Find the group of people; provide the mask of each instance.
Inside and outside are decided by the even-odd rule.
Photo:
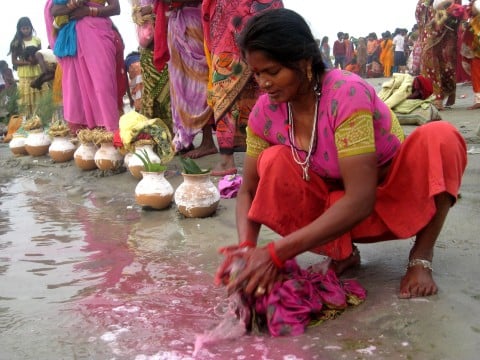
[[[120,13],[119,0],[95,1],[66,1],[49,0],[46,5],[45,16],[52,48],[57,49],[61,33],[68,24],[60,25],[58,30],[53,27],[57,17],[68,15],[69,22],[75,21],[76,53],[68,56],[59,56],[59,64],[62,70],[64,117],[74,131],[82,127],[103,127],[110,131],[118,129],[121,110],[118,105],[122,96],[118,83],[130,82],[126,90],[136,111],[150,118],[160,118],[167,124],[173,134],[173,144],[176,151],[184,156],[195,158],[220,152],[220,160],[211,173],[216,176],[237,173],[233,152],[245,150],[245,129],[248,116],[259,94],[259,90],[236,45],[235,34],[241,30],[245,22],[253,13],[283,6],[281,0],[261,1],[244,0],[232,1],[213,0],[174,1],[144,0],[132,1],[132,18],[136,24],[139,43],[138,51],[126,57],[124,62],[114,66],[122,49],[121,38],[109,18]],[[198,148],[194,148],[193,139],[201,132],[203,140]],[[218,144],[218,151],[214,140],[214,133]]]
[[[162,1],[135,1],[132,8],[139,33],[139,49],[126,63],[140,67],[143,85],[140,103],[137,89],[131,92],[134,108],[151,117],[159,117],[171,126],[177,151],[196,157],[212,153],[214,127],[222,159],[214,170],[217,175],[236,173],[233,154],[236,149],[246,150],[242,183],[237,199],[236,219],[238,243],[224,249],[225,260],[218,269],[217,278],[228,278],[232,260],[240,258],[244,266],[226,283],[229,290],[259,296],[269,292],[282,280],[285,261],[309,250],[330,257],[329,266],[339,274],[360,263],[360,253],[354,244],[415,237],[415,242],[406,260],[407,268],[398,292],[402,298],[434,295],[438,290],[432,275],[434,246],[449,210],[456,202],[466,164],[466,146],[462,136],[449,122],[437,121],[422,125],[406,138],[394,112],[377,96],[374,88],[357,74],[340,69],[355,50],[346,34],[339,34],[339,40],[345,49],[343,56],[334,49],[335,64],[328,70],[323,40],[319,45],[304,19],[296,12],[284,8],[281,0],[261,1],[246,0]],[[57,41],[70,22],[74,22],[75,47],[69,56],[57,56],[62,75],[64,117],[74,130],[83,127],[103,127],[112,131],[118,128],[119,110],[116,60],[121,44],[110,17],[120,12],[119,0],[48,0],[45,9],[50,48],[59,53]],[[31,81],[40,75],[39,69],[33,71],[17,50],[12,50],[13,63],[19,71],[20,88],[31,90]],[[19,49],[40,41],[34,37],[31,24],[19,24],[17,38]],[[274,229],[279,239],[259,247],[261,225]],[[201,132],[204,139],[199,149],[192,149],[193,138]],[[375,56],[366,41],[363,45],[367,61]],[[420,0],[419,6],[430,11],[433,1]],[[450,95],[442,81],[439,96]],[[425,27],[419,26],[419,32],[424,35]]]
[[[382,33],[380,40],[375,32],[356,39],[340,31],[333,45],[333,65],[330,59],[330,49],[327,36],[322,39],[320,48],[327,67],[344,69],[358,74],[362,77],[391,77],[393,73],[408,73],[413,76],[421,75],[432,82],[435,106],[441,111],[455,104],[457,83],[471,82],[474,94],[474,103],[469,109],[480,109],[480,84],[478,71],[479,47],[478,43],[479,31],[479,4],[473,0],[463,6],[461,0],[419,0],[415,12],[417,22],[409,32],[404,28],[398,28],[392,33],[388,30]]]
[[[393,72],[406,73],[407,58],[409,58],[413,44],[414,35],[413,30],[410,34],[406,29],[397,28],[393,34],[388,30],[383,33],[381,39],[378,39],[377,35],[374,31],[364,37],[354,38],[347,33],[339,32],[333,46],[333,52],[334,64],[328,63],[330,56],[330,48],[328,44],[328,37],[323,38],[321,44],[321,51],[324,59],[328,59],[326,63],[328,68],[338,68],[353,72],[365,78],[376,77],[390,77]]]

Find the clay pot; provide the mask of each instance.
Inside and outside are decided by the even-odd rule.
[[[132,153],[132,156],[129,158],[127,167],[129,171],[132,175],[138,179],[142,179],[142,171],[146,171],[145,170],[143,163],[139,157],[133,154],[137,153],[144,157],[143,151],[146,151],[149,158],[152,163],[156,163],[160,164],[161,162],[159,157],[153,150],[153,146],[149,144],[140,145],[135,147],[135,153]]]
[[[117,149],[112,145],[114,144],[109,142],[101,143],[100,147],[96,152],[94,157],[95,163],[99,169],[105,171],[109,170],[111,171],[116,170],[123,165],[123,157]]]
[[[71,142],[69,137],[54,136],[51,144],[49,148],[49,154],[53,161],[57,163],[67,162],[73,159],[76,148],[76,146]]]
[[[142,171],[142,178],[138,183],[135,189],[135,199],[137,204],[143,207],[156,209],[160,210],[169,207],[172,201],[174,194],[174,189],[168,180],[164,176],[164,172],[148,172]]]
[[[46,155],[48,153],[51,142],[50,137],[42,130],[34,130],[30,131],[25,141],[25,148],[28,154],[35,157],[40,156]]]
[[[96,153],[98,149],[97,146],[92,143],[81,143],[74,153],[74,159],[76,166],[82,170],[88,171],[89,170],[93,170],[97,168],[94,158]]]
[[[13,136],[9,143],[9,147],[12,153],[16,156],[28,155],[27,150],[26,152],[25,145],[26,137],[22,135],[13,135]]]
[[[210,173],[202,174],[188,174],[182,173],[184,180],[175,191],[175,202],[180,213],[189,218],[200,218],[212,215],[217,209],[220,199],[220,192],[210,179]]]

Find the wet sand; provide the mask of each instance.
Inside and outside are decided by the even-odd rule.
[[[106,174],[98,170],[83,172],[72,163],[54,164],[48,156],[33,158],[29,156],[14,157],[5,143],[0,148],[0,246],[0,346],[2,359],[110,358],[125,359],[187,359],[192,351],[193,338],[186,335],[219,322],[212,309],[224,298],[223,290],[212,286],[213,273],[221,259],[216,251],[221,246],[236,242],[234,199],[222,199],[215,215],[205,219],[184,219],[174,207],[163,211],[144,211],[135,204],[134,189],[138,181],[126,171],[115,174]],[[434,275],[440,290],[437,296],[400,301],[397,296],[400,279],[403,274],[413,239],[359,246],[363,266],[347,273],[344,277],[357,279],[368,291],[366,302],[357,307],[348,309],[338,318],[309,329],[304,335],[292,338],[245,337],[237,342],[209,347],[197,357],[203,359],[382,359],[477,359],[480,351],[480,282],[478,275],[480,260],[480,153],[480,139],[474,133],[480,122],[480,110],[470,111],[465,109],[472,103],[472,87],[459,85],[457,104],[451,109],[441,113],[442,117],[456,126],[467,140],[468,164],[461,190],[461,198],[451,211],[435,248]],[[70,344],[57,340],[63,330],[56,328],[54,315],[47,310],[62,302],[85,301],[89,286],[81,287],[78,293],[71,291],[72,283],[62,284],[62,277],[37,268],[36,272],[50,278],[50,286],[37,285],[34,281],[17,296],[15,277],[8,273],[15,267],[9,260],[33,257],[38,249],[39,236],[33,236],[51,226],[58,233],[55,223],[60,222],[63,236],[70,239],[80,234],[78,218],[85,215],[86,220],[92,220],[93,229],[107,237],[127,238],[130,251],[118,257],[104,249],[95,252],[125,261],[129,266],[120,267],[114,277],[115,264],[110,264],[110,277],[105,277],[102,287],[109,289],[109,299],[129,298],[125,303],[158,312],[151,322],[143,323],[126,311],[122,320],[104,320],[108,304],[103,297],[102,310],[88,313],[88,317],[97,322],[95,327],[68,333],[72,337],[80,335],[88,339],[76,349],[75,340]],[[34,304],[40,288],[48,300],[38,305],[40,312],[26,317],[28,321],[39,320],[42,310],[50,320],[40,327],[33,324],[9,326],[7,316],[11,316],[12,302],[29,299],[26,306]],[[148,306],[149,301],[159,297],[159,286],[167,286],[168,301],[186,301],[185,312],[198,312],[198,319]],[[108,341],[107,331],[114,325],[124,322],[137,329],[143,328],[144,343],[133,343],[135,333],[125,340]],[[133,264],[150,267],[149,283],[130,281],[138,288],[127,291],[117,284],[125,284],[133,272]],[[36,208],[36,221],[30,222],[20,231],[15,229],[22,221],[22,212],[13,210],[14,204],[24,202]],[[178,158],[169,163],[169,180],[175,189],[181,181]],[[180,329],[167,341],[157,333],[167,325]],[[47,294],[54,279],[65,293],[57,299]],[[212,167],[219,155],[211,155],[198,160],[202,167]],[[177,282],[181,277],[180,268],[187,273],[183,279],[184,289],[177,283],[168,287],[168,271]],[[317,256],[306,254],[298,259],[303,266],[319,261]],[[104,213],[106,221],[88,218],[89,208]],[[273,241],[277,236],[264,228],[261,235],[261,242]],[[22,247],[12,245],[11,233],[22,233]],[[59,320],[59,327],[68,323],[79,321],[73,314]],[[235,159],[241,174],[243,153],[238,153]],[[369,80],[378,88],[384,79]],[[71,204],[80,205],[77,212],[71,210]],[[94,197],[89,206],[83,200]],[[405,126],[407,134],[415,126]],[[159,318],[163,318],[165,325],[159,325]],[[38,196],[38,201],[33,200],[28,196]],[[101,346],[95,341],[102,338]]]

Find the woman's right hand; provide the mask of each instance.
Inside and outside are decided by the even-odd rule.
[[[234,249],[229,247],[224,253],[227,257],[217,270],[216,280],[223,280],[219,282],[226,284],[228,294],[238,291],[242,291],[247,295],[251,295],[260,296],[270,292],[275,284],[280,278],[280,272],[273,262],[266,247],[254,248],[240,248]],[[234,262],[242,264],[242,266],[235,269],[233,276],[230,276],[230,270]]]

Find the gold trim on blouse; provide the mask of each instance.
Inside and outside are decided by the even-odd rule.
[[[246,154],[257,159],[261,152],[270,146],[268,142],[261,138],[257,135],[247,126],[246,129],[246,145],[247,147]]]
[[[364,111],[359,111],[342,123],[335,131],[335,142],[337,149],[339,158],[360,154],[373,153],[375,152],[375,139],[372,115],[370,112]]]

